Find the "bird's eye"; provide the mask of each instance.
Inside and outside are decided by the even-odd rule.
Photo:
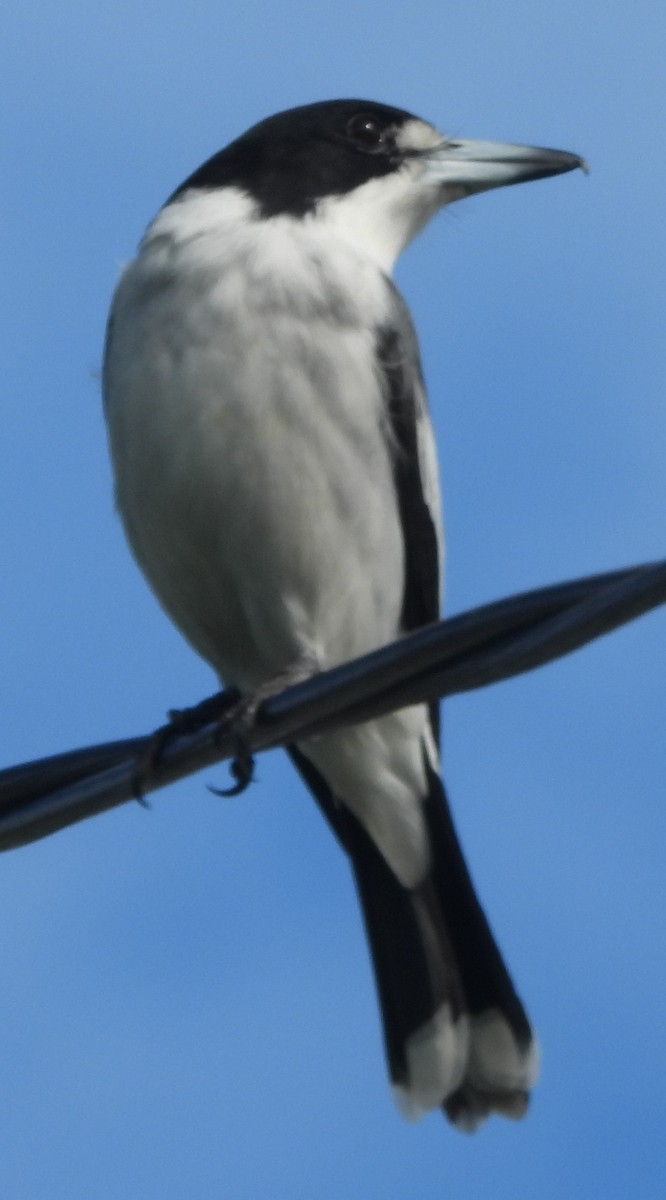
[[[358,113],[350,119],[346,127],[346,136],[360,148],[372,153],[380,152],[386,147],[386,128],[371,113]]]

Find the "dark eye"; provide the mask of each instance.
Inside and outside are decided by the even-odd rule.
[[[349,120],[346,127],[346,136],[360,148],[373,153],[379,152],[386,148],[387,140],[387,134],[386,127],[370,113],[358,113]]]

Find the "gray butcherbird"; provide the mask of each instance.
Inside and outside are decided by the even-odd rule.
[[[315,103],[275,115],[255,126],[195,171],[158,212],[118,285],[109,322],[104,374],[105,401],[119,510],[135,557],[167,613],[225,683],[251,693],[274,679],[339,664],[439,618],[442,537],[436,456],[412,322],[389,274],[398,255],[440,207],[471,194],[583,167],[578,156],[553,150],[447,138],[408,112],[361,100]],[[439,1105],[460,1128],[472,1129],[493,1110],[514,1118],[523,1114],[535,1073],[536,1051],[532,1031],[473,889],[439,778],[437,713],[422,704],[293,746],[290,755],[350,858],[365,920],[382,1012],[390,1073],[400,1110],[412,1118]]]

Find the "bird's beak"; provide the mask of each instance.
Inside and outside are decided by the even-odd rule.
[[[464,196],[499,187],[530,181],[580,168],[587,173],[587,163],[576,154],[555,150],[485,141],[463,140],[448,140],[420,155],[425,166],[424,178],[429,182],[438,183],[458,196]]]

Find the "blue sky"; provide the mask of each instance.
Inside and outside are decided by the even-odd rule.
[[[664,556],[664,68],[666,9],[656,0],[615,7],[599,3],[338,3],[328,6],[152,2],[108,5],[6,1],[2,43],[2,437],[0,441],[0,693],[3,764],[151,729],[169,707],[191,703],[214,688],[213,678],[163,617],[129,556],[113,510],[98,381],[105,316],[115,279],[156,207],[198,163],[258,118],[293,103],[356,94],[409,108],[451,133],[557,146],[587,155],[592,171],[479,197],[439,217],[401,262],[396,276],[415,314],[441,452],[448,534],[447,608],[450,613],[523,588]],[[24,1200],[164,1200],[221,1195],[238,1200],[390,1200],[661,1197],[664,1177],[663,1082],[666,1037],[664,641],[666,614],[660,612],[552,667],[445,705],[445,774],[478,888],[541,1037],[544,1070],[528,1118],[517,1126],[497,1119],[469,1140],[432,1115],[415,1127],[400,1122],[386,1089],[378,1017],[360,921],[346,863],[280,754],[260,760],[257,785],[242,800],[216,800],[203,784],[225,782],[224,767],[157,795],[149,813],[134,805],[3,857],[0,867],[0,1193]]]

